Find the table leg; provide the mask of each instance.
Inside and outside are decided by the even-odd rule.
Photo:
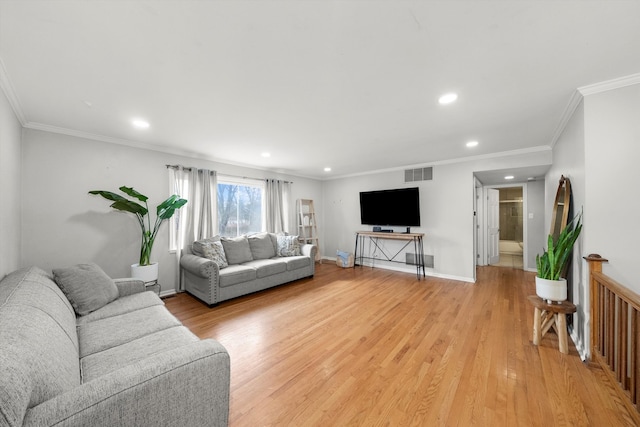
[[[541,310],[536,307],[534,309],[534,314],[533,337],[533,344],[535,345],[539,345],[541,338]]]
[[[555,314],[556,320],[557,331],[559,339],[559,348],[560,352],[564,354],[568,354],[568,341],[566,321],[566,315],[562,313]]]

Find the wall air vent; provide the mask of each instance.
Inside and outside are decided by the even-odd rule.
[[[418,260],[419,260],[418,255],[415,253],[405,253],[405,257],[406,259],[405,263],[411,265],[416,265]],[[434,256],[432,255],[428,255],[424,254],[423,256],[424,258],[424,262],[425,268],[434,268]]]
[[[404,182],[428,181],[433,179],[433,167],[423,167],[425,168],[409,169],[404,171]]]

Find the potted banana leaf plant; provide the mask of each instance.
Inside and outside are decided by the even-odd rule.
[[[555,240],[551,234],[548,236],[547,249],[543,253],[536,256],[537,273],[536,280],[536,292],[538,296],[548,301],[560,302],[567,299],[567,283],[566,278],[559,277],[563,274],[571,256],[573,246],[579,236],[582,229],[582,221],[581,223],[582,212],[569,222]]]
[[[187,203],[187,200],[181,198],[177,195],[172,195],[156,207],[156,218],[152,225],[147,202],[148,197],[138,192],[131,187],[122,186],[118,189],[123,193],[131,198],[130,199],[109,191],[99,190],[95,190],[89,191],[89,194],[97,195],[114,202],[109,206],[117,210],[134,214],[141,228],[141,245],[139,263],[131,265],[131,276],[142,280],[146,282],[151,282],[157,280],[158,276],[158,263],[152,263],[150,260],[151,252],[159,229],[162,223],[173,216],[175,212]]]

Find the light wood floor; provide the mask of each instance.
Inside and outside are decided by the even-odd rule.
[[[230,426],[467,426],[632,426],[623,404],[617,400],[601,371],[582,363],[572,342],[569,355],[560,355],[555,334],[549,332],[538,348],[531,343],[533,312],[525,297],[534,293],[534,274],[511,268],[480,267],[476,284],[439,279],[416,280],[415,275],[368,268],[341,269],[330,263],[318,264],[315,277],[223,303],[211,309],[184,293],[165,300],[168,309],[201,338],[215,338],[227,348],[231,357],[231,385]]]

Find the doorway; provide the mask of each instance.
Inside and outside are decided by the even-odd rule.
[[[524,207],[523,186],[516,187],[506,187],[496,188],[499,192],[499,259],[490,265],[523,269],[524,267],[523,259],[524,251]]]

